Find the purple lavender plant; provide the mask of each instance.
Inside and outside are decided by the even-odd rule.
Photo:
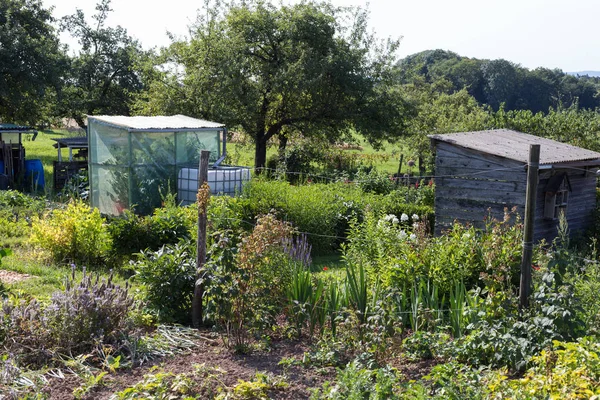
[[[300,236],[288,238],[284,238],[282,242],[283,252],[292,260],[300,262],[303,266],[308,267],[311,265],[312,261],[311,254],[312,246],[308,243],[307,234],[301,234]]]

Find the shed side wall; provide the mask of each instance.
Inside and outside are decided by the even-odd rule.
[[[443,142],[436,142],[436,176],[435,211],[435,230],[437,235],[450,227],[455,220],[462,223],[468,223],[478,227],[483,227],[485,218],[489,216],[500,219],[504,217],[505,208],[511,209],[516,206],[518,212],[522,215],[524,211],[526,184],[526,171],[523,164],[519,162],[456,146]]]
[[[540,177],[536,202],[535,228],[534,235],[536,241],[543,239],[550,243],[556,236],[557,232],[558,221],[544,219],[544,214],[546,186],[553,173],[561,173],[566,172],[569,178],[572,190],[569,194],[567,210],[567,220],[569,229],[572,234],[581,233],[588,229],[593,221],[591,216],[596,204],[596,178],[593,173],[589,173],[586,177],[586,173],[578,169],[574,170],[568,169],[556,169],[551,172],[541,172]]]

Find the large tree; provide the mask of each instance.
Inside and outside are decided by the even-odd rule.
[[[275,136],[280,139],[280,147],[284,148],[290,132],[299,132],[306,136],[319,135],[334,139],[350,129],[361,133],[374,143],[393,138],[401,133],[404,125],[404,108],[398,92],[390,89],[390,71],[399,41],[380,42],[367,32],[365,11],[338,9],[327,3],[303,3],[277,7],[261,1],[250,1],[222,8],[215,6],[207,7],[205,17],[200,18],[190,40],[173,43],[164,61],[180,74],[162,72],[160,84],[150,83],[153,93],[148,93],[149,104],[146,111],[157,112],[161,109],[178,109],[191,114],[221,121],[232,127],[241,127],[255,141],[255,168],[265,166],[267,141]],[[155,101],[162,102],[162,106],[155,107]]]
[[[97,13],[92,17],[95,22],[92,26],[87,21],[83,12],[78,9],[75,14],[63,18],[62,27],[78,40],[81,47],[80,51],[71,61],[70,76],[64,94],[65,113],[73,118],[83,127],[85,114],[114,114],[129,115],[134,95],[143,89],[139,74],[136,70],[137,61],[145,55],[139,43],[127,34],[126,30],[120,26],[114,27],[106,27],[106,19],[111,11],[110,0],[100,0],[96,7]]]
[[[51,10],[44,8],[40,0],[1,0],[0,8],[0,119],[11,122],[34,124],[49,116],[49,99],[55,99],[56,94],[62,83],[62,76],[65,66],[65,56],[62,50],[55,30],[52,25],[53,20]]]

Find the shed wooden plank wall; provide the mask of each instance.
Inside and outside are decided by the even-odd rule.
[[[450,227],[455,220],[462,223],[469,223],[479,227],[483,227],[485,218],[490,215],[495,218],[502,219],[504,215],[504,209],[516,206],[518,212],[522,215],[524,211],[526,183],[526,171],[523,163],[456,146],[443,142],[437,141],[436,146],[436,176],[435,211],[435,230],[437,234]]]
[[[547,220],[543,219],[545,203],[545,188],[552,174],[566,172],[568,175],[572,190],[569,194],[569,198],[567,208],[567,220],[569,228],[572,234],[583,232],[590,227],[590,223],[592,222],[591,215],[595,207],[596,199],[595,189],[596,185],[596,177],[592,172],[587,175],[582,171],[569,169],[562,170],[556,169],[551,172],[541,171],[536,202],[536,214],[534,232],[534,238],[537,241],[543,238],[550,243],[557,234],[558,221],[554,220]]]

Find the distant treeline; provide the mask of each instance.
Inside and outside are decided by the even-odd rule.
[[[503,102],[505,110],[529,110],[533,112],[548,112],[549,108],[567,108],[575,104],[580,108],[593,109],[600,107],[600,98],[598,94],[600,86],[600,77],[595,77],[570,75],[559,69],[538,68],[531,70],[503,59],[488,60],[463,57],[453,52],[438,49],[425,51],[408,56],[396,63],[396,75],[399,83],[405,84],[418,83],[446,83],[439,86],[451,91],[459,91],[463,88],[481,104],[487,104],[497,111]]]

